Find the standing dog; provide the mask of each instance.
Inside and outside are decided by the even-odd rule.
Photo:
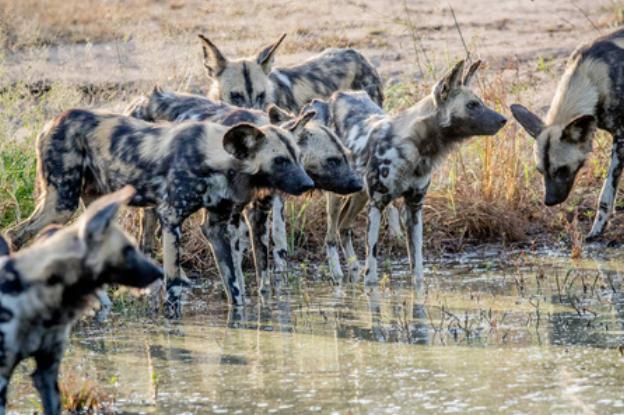
[[[206,37],[199,34],[203,47],[205,69],[212,82],[209,98],[221,100],[240,107],[265,109],[271,102],[293,113],[299,112],[301,107],[315,98],[329,98],[334,91],[345,90],[365,90],[380,107],[383,102],[383,84],[375,68],[363,55],[354,49],[328,49],[316,56],[298,65],[288,67],[272,68],[275,53],[286,35],[284,33],[277,42],[262,49],[255,58],[227,59],[215,45]]]
[[[335,92],[341,90],[364,90],[378,106],[383,107],[383,82],[373,65],[360,53],[354,49],[328,49],[298,65],[273,68],[273,62],[275,54],[285,37],[285,33],[278,41],[264,48],[254,57],[234,59],[227,59],[208,37],[199,34],[203,48],[204,66],[209,77],[212,81],[209,96],[215,100],[221,100],[242,107],[263,109],[272,103],[293,113],[298,113],[304,105],[315,99],[327,99]],[[400,225],[399,212],[391,203],[387,208],[389,229],[393,235],[400,238],[402,234]],[[273,219],[273,235],[278,241],[287,239],[285,225],[278,214]],[[284,204],[282,198],[276,197],[274,201],[273,212],[283,211]]]
[[[460,61],[448,74],[435,84],[432,93],[417,103],[413,107],[394,116],[388,116],[364,92],[337,92],[330,100],[331,115],[337,132],[354,155],[357,169],[365,179],[368,190],[349,197],[342,211],[336,200],[328,199],[328,231],[326,239],[326,247],[331,272],[336,280],[340,281],[342,277],[336,244],[339,230],[346,257],[352,262],[350,270],[352,280],[358,278],[359,269],[352,242],[352,226],[357,213],[368,204],[368,229],[365,283],[375,283],[377,279],[378,236],[382,211],[394,199],[403,197],[406,205],[406,224],[408,252],[414,283],[423,279],[422,238],[422,206],[431,178],[432,169],[457,145],[474,135],[492,135],[499,131],[507,121],[504,117],[486,106],[468,87],[480,63],[473,64],[463,78],[464,61]]]
[[[306,114],[317,114],[301,129],[296,131],[297,144],[301,152],[301,162],[306,172],[313,180],[317,189],[343,194],[349,194],[362,190],[363,184],[361,179],[350,166],[347,151],[332,131],[327,127],[329,123],[326,103],[316,100],[301,110],[301,118]],[[283,128],[292,130],[298,119],[273,105],[269,106],[268,114],[258,110],[241,108],[195,95],[175,93],[155,89],[150,96],[140,98],[126,111],[132,116],[150,121],[167,120],[165,121],[206,120],[228,125],[243,121],[259,126],[270,124],[281,124]],[[271,199],[275,196],[271,193],[255,201],[249,215],[252,231],[255,262],[259,287],[262,291],[267,288],[269,283],[268,262],[268,216],[271,212]],[[286,267],[286,239],[277,238],[274,230],[274,256],[277,271],[284,271]],[[283,222],[283,210],[273,210],[274,222],[279,221]],[[149,232],[146,236],[151,237],[155,232]],[[151,243],[145,245],[150,247]]]
[[[548,112],[544,121],[521,105],[515,104],[511,106],[512,114],[528,133],[535,139],[535,154],[538,171],[544,176],[545,196],[544,203],[548,206],[560,204],[566,200],[573,186],[575,178],[591,151],[593,135],[596,126],[611,133],[613,140],[611,163],[601,193],[596,216],[588,240],[594,239],[602,234],[612,214],[618,185],[624,165],[624,28],[613,33],[599,38],[590,44],[582,45],[571,55]]]
[[[165,276],[169,282],[168,315],[180,314],[180,289],[183,282],[180,270],[180,241],[182,224],[191,214],[203,208],[208,212],[205,228],[230,302],[239,305],[243,302],[240,284],[242,277],[234,270],[229,226],[238,226],[241,211],[259,190],[276,188],[294,195],[311,190],[313,182],[301,167],[293,133],[272,125],[257,128],[249,124],[238,124],[230,128],[207,122],[191,122],[155,125],[130,117],[75,109],[66,112],[47,124],[37,140],[37,186],[40,200],[32,216],[8,231],[8,235],[15,245],[20,246],[51,222],[66,223],[79,206],[80,198],[86,206],[93,196],[113,191],[129,184],[138,190],[129,204],[136,207],[154,207],[162,226]],[[308,120],[303,120],[294,127],[299,128]]]
[[[36,369],[33,375],[33,382],[41,397],[43,410],[48,415],[61,414],[61,402],[57,380],[61,362],[71,327],[80,315],[95,299],[95,292],[105,284],[119,284],[140,288],[146,287],[163,276],[162,270],[138,251],[134,243],[114,222],[119,207],[129,202],[134,195],[134,189],[126,187],[117,192],[99,199],[93,203],[75,224],[38,240],[30,247],[9,256],[6,242],[0,236],[0,413],[4,414],[7,401],[7,389],[13,371],[19,362],[30,357],[36,360]]]

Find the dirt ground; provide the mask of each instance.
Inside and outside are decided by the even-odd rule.
[[[420,0],[389,1],[375,0],[342,1],[324,0],[306,2],[277,0],[252,1],[148,0],[122,0],[94,1],[48,0],[45,7],[39,7],[39,0],[1,0],[4,58],[4,82],[62,81],[81,84],[133,84],[140,90],[149,88],[155,83],[174,88],[199,91],[208,84],[201,65],[201,50],[196,34],[201,32],[212,38],[227,56],[251,54],[283,33],[289,34],[277,58],[277,66],[296,63],[330,46],[351,46],[361,49],[379,68],[382,76],[389,82],[419,79],[446,68],[452,61],[466,54],[457,26],[461,31],[466,47],[473,57],[484,59],[492,69],[504,69],[512,76],[539,76],[539,69],[546,71],[552,67],[551,60],[565,56],[579,43],[608,32],[624,6],[620,0],[471,0],[440,2]],[[540,82],[530,96],[538,105],[546,105],[553,88]],[[452,9],[459,25],[454,24]]]

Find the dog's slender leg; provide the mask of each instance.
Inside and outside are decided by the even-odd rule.
[[[256,275],[259,292],[264,293],[270,292],[271,284],[268,267],[269,245],[269,225],[268,221],[272,200],[272,195],[255,201],[252,208],[249,212],[248,218],[251,231],[252,249],[254,257],[254,261],[256,270]]]
[[[241,239],[242,233],[248,228],[241,226],[241,222],[244,222],[243,218],[241,217],[242,213],[238,212],[237,213],[233,213],[229,221],[228,230],[230,237],[230,247],[232,251],[233,260],[235,271],[237,281],[241,291],[241,295],[244,299],[246,294],[245,279],[243,269],[242,270],[243,253],[241,249]]]
[[[403,238],[403,233],[401,227],[401,219],[399,209],[391,202],[386,208],[386,215],[388,223],[388,228],[389,232],[394,238],[399,240]]]
[[[364,191],[349,197],[346,204],[341,208],[339,228],[341,242],[346,260],[348,265],[349,277],[350,281],[355,282],[359,281],[360,265],[353,244],[352,231],[356,217],[361,210],[365,207],[368,200],[368,194]]]
[[[180,262],[181,257],[180,250],[180,242],[181,232],[179,226],[171,225],[163,225],[163,265],[165,276],[165,284],[167,291],[167,307],[166,311],[167,317],[178,318],[181,316],[181,298],[184,287],[189,285],[187,280],[182,278]]]
[[[218,269],[222,279],[229,303],[238,306],[243,306],[242,290],[237,280],[233,257],[229,238],[228,225],[229,217],[219,217],[208,212],[201,230],[209,241]]]
[[[327,259],[330,272],[334,282],[338,284],[342,283],[344,276],[341,268],[339,255],[337,247],[338,242],[338,224],[340,209],[340,201],[335,193],[325,192],[326,199],[327,229],[325,239],[325,246]]]
[[[286,227],[284,213],[284,201],[280,195],[274,195],[272,199],[273,206],[272,209],[272,230],[273,252],[275,271],[279,273],[284,273],[287,269],[287,261],[288,249]]]
[[[382,211],[385,205],[379,202],[371,201],[368,207],[368,222],[366,259],[365,280],[365,285],[376,284],[378,280],[378,263],[377,259],[378,251],[378,242]]]
[[[406,229],[408,234],[407,241],[407,248],[410,265],[410,270],[412,274],[412,282],[415,286],[423,283],[424,273],[423,257],[422,252],[423,232],[422,208],[428,185],[428,183],[425,187],[405,197],[406,209]]]
[[[95,293],[100,303],[100,309],[95,313],[95,318],[98,323],[102,323],[106,321],[111,310],[113,304],[108,295],[105,287],[100,289]]]
[[[140,247],[145,254],[153,258],[155,249],[156,235],[158,227],[158,218],[154,208],[145,208],[140,210],[140,219],[141,225],[139,237]]]
[[[63,352],[63,347],[61,342],[50,350],[42,351],[35,355],[36,365],[36,369],[33,375],[33,382],[41,397],[43,409],[46,415],[61,415],[61,402],[58,384],[58,375]],[[62,337],[66,336],[63,332]]]
[[[601,192],[596,215],[592,228],[586,239],[590,241],[600,236],[604,231],[613,212],[617,191],[617,189],[624,165],[624,132],[614,135],[611,161],[608,173]]]

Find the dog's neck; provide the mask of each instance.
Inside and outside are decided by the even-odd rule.
[[[441,112],[435,105],[433,96],[429,95],[421,100],[413,106],[397,116],[394,120],[394,124],[399,126],[396,131],[401,137],[414,143],[418,150],[420,156],[430,158],[434,162],[438,161],[448,154],[455,146],[458,143],[469,137],[462,134],[455,130],[452,125],[448,126],[441,125]]]

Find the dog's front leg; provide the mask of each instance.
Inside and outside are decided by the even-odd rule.
[[[425,196],[428,188],[429,181],[425,185],[417,189],[410,194],[405,196],[406,212],[407,244],[407,248],[410,265],[410,270],[412,274],[412,282],[415,286],[422,283],[424,276],[424,270],[422,250],[423,236],[423,229],[422,210]]]
[[[61,402],[58,384],[58,379],[59,369],[63,353],[63,349],[62,345],[58,344],[50,350],[39,351],[35,356],[36,364],[36,369],[32,376],[34,384],[40,395],[44,412],[47,415],[61,415]]]
[[[248,228],[245,223],[242,217],[242,212],[236,212],[232,214],[229,222],[228,229],[230,240],[230,247],[232,254],[236,278],[241,291],[241,295],[244,299],[246,294],[245,278],[242,267],[244,250],[242,244],[243,237]]]
[[[268,219],[271,208],[272,197],[265,197],[254,202],[253,207],[250,211],[248,216],[249,224],[251,231],[252,248],[253,252],[256,271],[256,275],[259,292],[264,293],[269,292],[271,285],[268,267],[269,243],[269,234]]]
[[[378,262],[377,258],[378,252],[378,242],[382,211],[385,207],[384,201],[372,199],[369,204],[368,211],[367,252],[365,275],[365,284],[370,285],[378,283]]]
[[[331,276],[335,284],[342,284],[344,275],[341,268],[340,259],[337,246],[338,242],[338,226],[340,210],[340,202],[336,194],[329,192],[325,192],[326,200],[327,230],[326,229],[325,243],[326,255]]]
[[[591,230],[587,237],[588,242],[598,238],[604,231],[613,212],[617,189],[624,165],[624,132],[618,135],[614,135],[614,140],[612,150],[612,154],[610,166],[601,193],[594,222]]]
[[[165,312],[167,317],[172,318],[179,318],[181,315],[181,298],[184,287],[190,285],[182,277],[180,270],[180,261],[181,257],[180,250],[180,242],[181,232],[179,226],[168,224],[163,226],[163,265],[165,276],[165,284],[167,291],[167,295],[166,308]]]
[[[273,206],[272,209],[272,230],[273,252],[275,271],[279,273],[284,273],[287,269],[287,260],[288,250],[286,226],[284,212],[284,202],[281,195],[274,195],[272,199]]]
[[[238,281],[236,275],[228,228],[228,223],[229,217],[224,217],[208,212],[202,227],[202,231],[209,242],[220,274],[222,279],[229,303],[238,306],[242,306],[243,302],[242,291]]]

